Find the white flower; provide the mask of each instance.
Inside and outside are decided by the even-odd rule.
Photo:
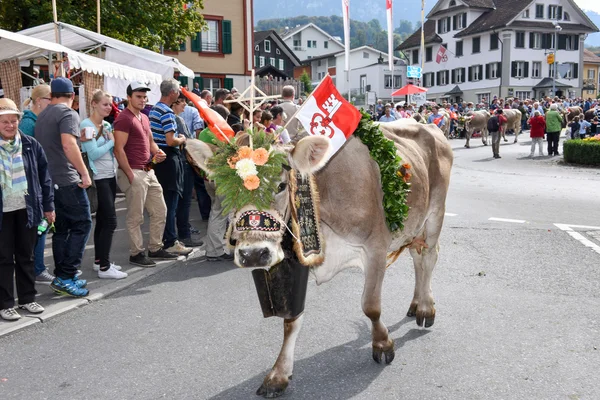
[[[249,176],[258,174],[255,163],[250,159],[240,159],[236,164],[236,171],[238,175],[240,178],[245,179]]]

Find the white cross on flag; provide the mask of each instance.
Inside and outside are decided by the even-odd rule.
[[[323,135],[331,138],[332,150],[331,157],[339,150],[356,129],[361,118],[361,114],[353,105],[346,101],[343,97],[337,90],[330,76],[327,75],[304,104],[302,108],[297,114],[297,118],[302,124],[309,135]]]

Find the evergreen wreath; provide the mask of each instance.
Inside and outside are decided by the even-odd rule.
[[[409,171],[412,167],[407,163],[402,164],[402,159],[397,153],[394,142],[386,138],[378,126],[373,123],[369,114],[362,110],[362,117],[358,127],[354,133],[369,149],[371,157],[376,161],[379,166],[383,193],[383,205],[387,224],[391,232],[403,229],[405,221],[409,211],[409,207],[407,203],[407,197],[410,192],[410,182],[411,174]]]
[[[213,157],[208,160],[207,165],[211,171],[210,178],[216,182],[216,193],[224,197],[223,204],[225,214],[233,209],[238,210],[249,204],[255,205],[260,212],[271,207],[281,179],[282,166],[287,164],[287,154],[274,149],[275,138],[272,134],[261,132],[248,132],[251,138],[251,146],[237,146],[235,141],[218,143],[218,149]]]

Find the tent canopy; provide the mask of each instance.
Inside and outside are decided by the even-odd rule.
[[[36,58],[48,55],[49,52],[67,54],[71,67],[102,75],[127,81],[142,80],[151,84],[159,84],[163,78],[160,75],[152,72],[121,65],[86,54],[80,53],[62,45],[0,29],[0,61],[4,61],[17,58],[20,60],[24,60]]]
[[[423,88],[412,84],[408,84],[394,92],[391,96],[393,97],[406,95],[410,95],[422,93],[427,92],[428,89]]]
[[[159,73],[165,78],[173,77],[173,70],[177,69],[181,75],[194,79],[194,71],[180,63],[178,59],[164,55],[94,32],[72,25],[61,22],[57,22],[61,44],[67,47],[78,51],[95,47],[96,46],[103,46],[107,48],[106,59],[131,66],[144,69]],[[30,37],[37,38],[52,42],[56,42],[55,35],[55,24],[52,22],[46,24],[20,31],[19,33]],[[166,66],[170,70],[165,70]]]

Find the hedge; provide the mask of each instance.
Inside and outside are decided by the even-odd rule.
[[[569,163],[600,166],[600,141],[596,140],[590,141],[586,141],[578,139],[565,141],[563,147],[564,160]]]

